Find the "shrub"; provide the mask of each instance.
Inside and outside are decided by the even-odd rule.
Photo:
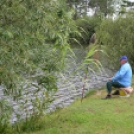
[[[89,42],[90,38],[95,31],[95,27],[96,27],[100,24],[101,20],[101,17],[99,16],[90,17],[88,16],[83,16],[82,18],[78,18],[76,21],[76,26],[78,27],[78,31],[79,31],[81,36],[72,34],[71,37],[71,38],[74,37],[80,44],[85,45],[89,45]],[[72,45],[74,42],[71,42]]]
[[[117,64],[118,66],[119,59],[121,55],[125,55],[128,56],[129,60],[133,67],[134,63],[134,60],[133,62],[134,57],[133,52],[134,54],[134,43],[133,45],[134,39],[134,32],[133,34],[134,28],[134,19],[133,21],[134,14],[126,14],[126,16],[124,17],[120,17],[115,20],[109,19],[104,19],[101,24],[96,30],[97,39],[97,43],[104,48],[107,52],[110,60],[108,60],[109,64],[107,64],[108,66],[111,62],[111,67],[118,67]],[[134,71],[134,68],[133,69]]]

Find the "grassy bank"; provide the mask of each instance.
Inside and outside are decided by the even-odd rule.
[[[23,133],[24,134],[122,134],[134,134],[134,93],[128,98],[121,98],[118,96],[113,97],[112,99],[106,100],[102,100],[101,98],[106,95],[106,93],[105,89],[103,90],[98,90],[84,98],[82,102],[82,104],[80,100],[75,101],[73,104],[66,108],[59,110],[56,111],[56,112],[46,116],[41,119],[43,126],[39,131]]]

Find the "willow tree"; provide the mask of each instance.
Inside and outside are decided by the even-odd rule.
[[[68,42],[69,34],[73,32],[77,32],[75,28],[74,22],[72,18],[74,12],[67,7],[65,1],[61,0],[40,0],[36,1],[32,0],[1,0],[0,3],[1,12],[0,13],[0,73],[0,81],[3,86],[4,84],[7,93],[15,95],[21,93],[21,85],[25,84],[25,80],[28,81],[28,79],[35,80],[46,88],[46,90],[51,90],[56,89],[56,77],[55,73],[61,70],[64,64],[64,60],[66,56],[67,51],[71,50]]]

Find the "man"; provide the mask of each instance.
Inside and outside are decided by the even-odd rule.
[[[118,90],[115,90],[117,91],[113,94],[111,94],[112,90],[112,87],[119,88],[124,88],[131,87],[132,75],[132,70],[130,64],[129,65],[127,56],[123,56],[120,58],[120,62],[121,66],[120,68],[112,78],[110,78],[106,85],[108,94],[107,95],[104,99],[108,99],[112,97],[111,96],[116,94]]]

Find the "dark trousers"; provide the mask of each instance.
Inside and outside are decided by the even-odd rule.
[[[109,83],[108,81],[106,85],[108,94],[110,94],[112,91],[112,87],[117,88],[123,88],[124,86],[117,82],[109,81]]]

